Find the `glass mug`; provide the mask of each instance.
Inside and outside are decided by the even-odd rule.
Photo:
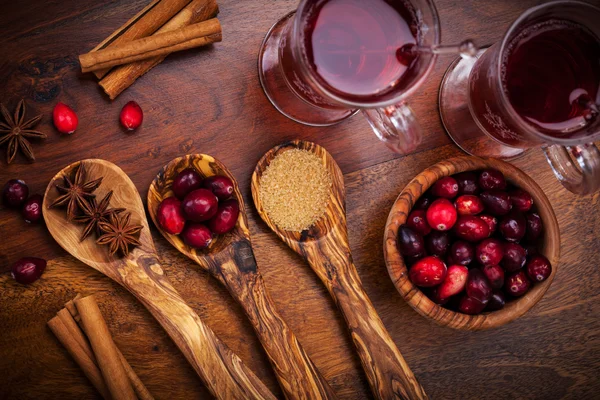
[[[600,152],[593,142],[600,140],[600,119],[597,114],[600,98],[600,9],[589,4],[575,1],[555,1],[529,9],[512,24],[501,41],[478,53],[477,58],[456,60],[446,73],[440,89],[440,111],[443,122],[451,138],[465,151],[474,155],[509,158],[519,155],[527,148],[541,146],[550,165],[559,181],[569,190],[578,194],[590,194],[600,189]],[[537,35],[546,35],[537,39],[539,44],[543,39],[543,46],[533,47]],[[551,75],[545,75],[546,65],[552,65]],[[574,91],[567,82],[579,85]],[[549,64],[548,59],[554,59],[555,63]],[[557,120],[549,122],[540,118]]]
[[[432,49],[439,48],[440,30],[437,11],[431,0],[400,0],[390,1],[378,0],[371,3],[360,0],[302,0],[297,9],[280,20],[269,31],[261,46],[258,63],[260,82],[269,100],[281,113],[298,122],[314,126],[332,125],[351,116],[360,110],[367,119],[377,136],[393,151],[405,153],[414,149],[421,140],[421,132],[413,112],[405,100],[422,84],[433,68],[437,55]],[[407,43],[430,50],[414,53],[407,60],[398,48]]]

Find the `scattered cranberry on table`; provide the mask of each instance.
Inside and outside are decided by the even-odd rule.
[[[120,122],[123,127],[128,130],[132,131],[140,127],[143,121],[143,112],[139,104],[134,101],[130,101],[124,105],[120,113]]]
[[[42,219],[42,208],[43,196],[38,194],[30,196],[23,206],[22,210],[22,214],[24,219],[27,223],[36,223]]]
[[[29,195],[29,189],[25,182],[21,180],[15,179],[11,179],[4,185],[2,194],[2,198],[3,204],[8,207],[15,208],[20,207],[27,199]]]
[[[61,102],[56,104],[53,110],[53,121],[56,128],[61,133],[70,135],[70,134],[74,133],[78,125],[78,119],[77,115],[74,110],[65,104]]]
[[[19,283],[24,284],[30,284],[34,282],[40,278],[45,269],[47,264],[46,260],[40,258],[32,257],[26,257],[19,260],[12,266],[11,270],[11,274],[14,279]]]

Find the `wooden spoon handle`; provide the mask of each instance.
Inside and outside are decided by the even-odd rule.
[[[262,276],[258,273],[255,259],[249,242],[243,241],[233,244],[232,258],[210,269],[212,274],[224,284],[232,295],[244,309],[256,332],[270,360],[285,396],[289,399],[332,399],[336,398],[333,391],[306,353],[293,332],[278,312],[264,284]]]

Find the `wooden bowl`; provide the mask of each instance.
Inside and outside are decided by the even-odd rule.
[[[495,159],[462,156],[438,163],[428,168],[417,176],[403,189],[390,210],[384,233],[384,256],[389,274],[398,291],[414,310],[438,324],[461,330],[482,330],[501,326],[522,316],[540,300],[551,284],[557,271],[560,252],[560,235],[558,223],[550,202],[536,182],[519,169],[508,163]],[[542,239],[541,253],[547,257],[553,266],[552,273],[546,281],[532,285],[531,289],[521,297],[508,302],[502,310],[483,313],[479,315],[468,315],[450,310],[434,303],[416,286],[409,280],[407,268],[401,255],[397,248],[396,241],[398,228],[405,223],[412,208],[419,197],[440,178],[467,171],[480,170],[486,168],[494,168],[502,172],[510,183],[529,192],[534,200],[534,205],[544,224]]]

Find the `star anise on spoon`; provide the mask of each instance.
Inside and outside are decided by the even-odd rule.
[[[110,214],[109,223],[103,222],[99,222],[99,227],[105,233],[95,242],[98,244],[105,245],[109,245],[109,252],[111,256],[118,251],[126,257],[129,253],[129,245],[140,246],[141,244],[138,239],[139,233],[143,228],[143,226],[130,224],[131,213],[119,214],[114,214]]]
[[[4,120],[0,122],[0,145],[8,143],[7,154],[7,163],[10,164],[14,159],[19,148],[30,161],[35,161],[35,156],[27,138],[40,139],[44,139],[48,136],[41,132],[32,129],[42,118],[41,114],[29,120],[25,121],[26,107],[23,98],[19,103],[14,113],[14,118],[4,105],[0,103],[0,111]]]
[[[76,216],[78,209],[84,207],[84,203],[86,199],[92,199],[96,197],[93,193],[100,185],[102,181],[102,177],[86,183],[86,173],[84,164],[81,162],[77,168],[73,178],[69,178],[66,174],[64,177],[64,185],[56,185],[57,190],[62,193],[50,206],[50,208],[67,205],[67,219],[72,220]]]
[[[75,217],[73,221],[80,223],[85,223],[86,226],[81,236],[80,241],[84,240],[95,230],[98,237],[102,234],[99,225],[100,222],[108,223],[112,214],[117,214],[126,210],[123,208],[109,209],[108,207],[114,191],[109,191],[106,195],[99,203],[93,198],[84,201],[80,206],[83,215]]]

